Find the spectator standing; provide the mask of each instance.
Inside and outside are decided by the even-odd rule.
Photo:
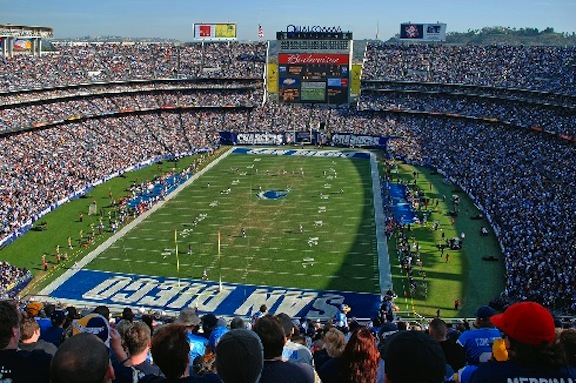
[[[257,334],[250,330],[242,329],[235,329],[228,332],[221,337],[216,347],[216,367],[218,375],[224,383],[258,383],[263,369],[263,350],[261,341]]]
[[[201,320],[196,313],[195,308],[184,308],[174,322],[185,326],[189,345],[190,361],[190,367],[191,369],[196,358],[201,357],[205,354],[206,348],[208,343],[207,339],[197,334],[198,327],[201,322]],[[192,368],[189,373],[192,374]]]
[[[362,327],[353,332],[341,355],[328,361],[319,369],[318,374],[323,382],[363,383],[384,382],[384,366],[377,347],[375,338],[371,331],[367,328]]]
[[[19,345],[19,349],[28,351],[41,350],[53,356],[57,352],[57,347],[53,344],[40,339],[40,328],[38,324],[34,318],[23,318],[20,324],[20,330],[21,336]]]
[[[276,315],[282,325],[285,335],[287,340],[283,348],[282,357],[284,360],[308,364],[313,366],[313,359],[311,351],[305,345],[295,342],[291,339],[295,332],[295,325],[291,317],[285,313],[281,313]]]
[[[15,303],[7,300],[2,300],[0,303],[0,369],[3,381],[24,382],[49,382],[49,367],[52,356],[42,351],[29,351],[19,350],[18,345],[20,337],[20,314]]]
[[[51,343],[58,347],[60,346],[61,341],[64,331],[64,324],[66,320],[67,315],[65,311],[61,310],[54,310],[50,316],[51,324],[52,326],[45,330],[41,332],[41,339]]]
[[[455,342],[447,339],[448,328],[445,322],[439,318],[435,318],[430,322],[428,330],[429,335],[438,342],[442,349],[446,359],[447,363],[451,366],[454,371],[457,371],[466,364],[466,357],[465,350]]]
[[[50,368],[50,383],[106,383],[111,382],[115,378],[114,371],[110,363],[108,349],[104,343],[96,336],[88,333],[81,333],[68,339],[61,345],[53,359]]]
[[[420,331],[402,331],[393,335],[388,339],[383,355],[385,367],[386,383],[443,383],[446,372],[446,360],[439,344],[428,335]]]
[[[339,330],[333,327],[324,334],[322,339],[323,341],[322,348],[313,353],[314,365],[317,371],[320,369],[323,364],[334,358],[341,356],[344,349],[346,345],[346,339],[343,333]]]
[[[190,374],[190,344],[188,338],[188,334],[189,330],[187,326],[179,323],[171,323],[158,328],[152,339],[152,347],[151,351],[154,362],[166,377],[148,375],[140,379],[140,383],[161,383],[165,382],[194,383],[220,383],[221,381],[216,374],[210,373],[200,376],[194,376]]]
[[[263,345],[264,359],[264,365],[261,378],[260,383],[315,383],[315,373],[313,368],[309,365],[301,363],[286,362],[282,358],[283,349],[286,339],[282,325],[277,317],[267,314],[256,321],[253,329],[259,337]]]
[[[151,346],[151,332],[149,327],[143,322],[134,322],[126,331],[124,335],[124,342],[128,351],[133,368],[139,371],[139,375],[142,376],[150,374],[155,375],[162,376],[160,368],[149,361],[149,354]]]
[[[508,353],[509,360],[501,362],[493,361],[480,365],[470,378],[470,383],[495,383],[517,381],[547,381],[567,382],[576,380],[576,366],[570,366],[561,343],[555,342],[556,336],[554,319],[550,312],[538,303],[526,301],[511,305],[502,314],[498,314],[491,317],[491,322],[502,331]]]
[[[458,339],[457,343],[465,349],[467,364],[473,365],[477,365],[490,359],[492,354],[492,346],[495,340],[501,337],[501,332],[491,323],[490,318],[496,313],[494,309],[489,306],[482,306],[477,310],[476,317],[474,324],[476,329],[467,330],[462,333]]]

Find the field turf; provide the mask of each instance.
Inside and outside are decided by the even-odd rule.
[[[90,269],[145,275],[200,279],[205,270],[210,280],[245,284],[378,293],[380,292],[370,164],[368,160],[356,159],[231,154],[180,192],[86,266]],[[420,286],[414,295],[403,296],[407,285],[406,277],[397,264],[394,237],[388,242],[394,289],[400,296],[397,302],[402,310],[433,317],[440,308],[444,317],[471,316],[479,305],[485,304],[502,290],[503,282],[502,262],[484,262],[481,257],[489,255],[501,256],[493,233],[483,238],[477,233],[486,220],[471,220],[478,211],[465,194],[443,181],[443,177],[429,170],[401,164],[396,170],[397,177],[410,181],[415,170],[420,173],[416,184],[432,198],[439,199],[454,192],[461,194],[461,214],[453,223],[447,213],[450,204],[440,202],[429,222],[437,220],[448,237],[466,233],[465,249],[451,254],[450,262],[446,263],[435,247],[440,240],[440,233],[425,226],[413,226],[413,236],[422,245],[422,268],[415,276],[420,283],[424,280],[422,272],[426,274],[427,292]],[[42,218],[47,230],[31,231],[10,245],[0,249],[0,259],[33,270],[36,279],[25,293],[35,293],[112,235],[108,228],[85,248],[79,245],[78,232],[88,232],[91,223],[97,222],[97,217],[87,215],[89,205],[93,200],[107,213],[111,194],[115,199],[125,195],[129,184],[151,179],[173,168],[182,169],[199,158],[194,156],[175,163],[167,162],[126,174],[91,190],[88,196],[68,203]],[[258,193],[267,191],[287,192],[286,197],[275,199],[259,198]],[[55,260],[55,245],[68,252],[69,260],[58,264]],[[43,272],[40,260],[45,252],[51,269]],[[74,249],[66,249],[67,237],[72,237]],[[218,156],[222,151],[202,162],[201,168]],[[462,302],[458,310],[452,309],[455,298]],[[83,223],[78,220],[80,212],[84,215]],[[217,244],[220,231],[220,252]],[[244,227],[246,238],[240,233]]]

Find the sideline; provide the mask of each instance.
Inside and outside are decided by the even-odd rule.
[[[381,296],[389,289],[393,289],[390,262],[386,237],[384,234],[385,230],[384,226],[385,218],[383,206],[382,194],[380,176],[378,169],[377,159],[375,153],[370,153],[370,160],[372,181],[375,227],[376,225],[376,233],[379,275],[380,290]]]
[[[133,228],[146,219],[154,212],[164,205],[168,201],[172,199],[202,175],[228,156],[235,149],[230,147],[227,151],[219,156],[185,182],[179,186],[162,201],[155,204],[150,210],[146,211],[116,233],[79,261],[35,295],[30,295],[33,300],[37,296],[43,300],[43,296],[48,296],[57,288],[69,279],[90,262],[117,241],[129,233]]]

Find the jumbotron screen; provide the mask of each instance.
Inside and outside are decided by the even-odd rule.
[[[278,57],[279,88],[281,102],[343,104],[348,103],[349,87],[349,55],[345,54],[297,53],[280,53]]]

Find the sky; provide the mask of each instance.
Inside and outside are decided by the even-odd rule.
[[[193,23],[233,22],[237,24],[237,36],[239,40],[258,40],[258,25],[262,26],[265,39],[275,39],[276,32],[286,30],[287,25],[306,26],[334,26],[353,33],[354,39],[375,39],[377,31],[380,39],[386,40],[399,32],[401,22],[428,23],[442,22],[447,24],[447,32],[465,32],[470,29],[498,26],[521,28],[537,28],[541,30],[551,26],[557,32],[576,32],[576,0],[370,0],[286,0],[282,1],[232,0],[7,0],[0,0],[0,24],[30,25],[52,27],[56,38],[111,35],[127,37],[157,37],[193,41]]]

